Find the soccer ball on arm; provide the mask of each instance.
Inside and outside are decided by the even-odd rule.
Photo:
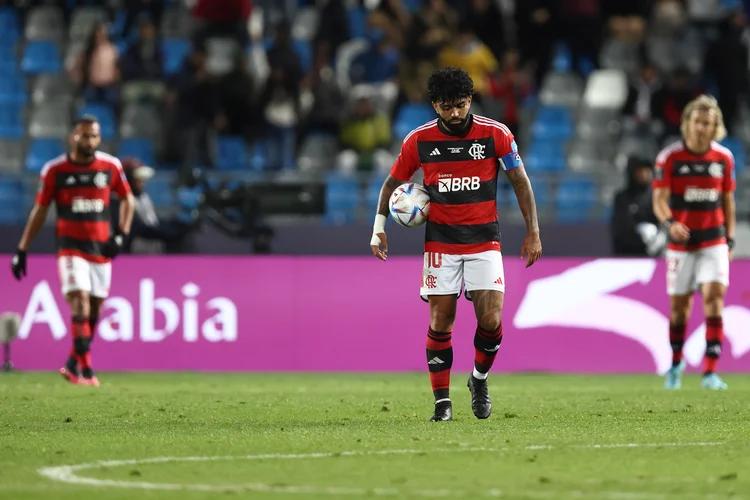
[[[392,217],[399,225],[406,227],[417,227],[422,225],[428,220],[430,203],[429,195],[426,189],[421,185],[417,183],[405,183],[395,189],[390,198],[389,203],[389,210]]]

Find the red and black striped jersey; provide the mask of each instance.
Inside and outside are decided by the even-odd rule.
[[[93,161],[85,164],[73,162],[68,155],[62,155],[46,163],[42,168],[40,189],[36,199],[37,204],[47,206],[54,200],[57,212],[57,222],[56,231],[58,255],[75,255],[96,263],[109,262],[108,258],[102,255],[103,245],[110,239],[110,197],[113,190],[121,199],[131,192],[119,159],[105,153],[97,152]]]
[[[723,205],[723,194],[735,191],[735,181],[734,158],[730,150],[713,141],[706,152],[700,154],[690,151],[683,142],[679,141],[662,150],[657,157],[653,188],[665,188],[670,190],[670,208],[675,220],[684,224],[690,229],[690,238],[686,244],[669,241],[669,249],[690,251],[726,243],[725,215]]]
[[[513,135],[506,126],[496,121],[477,115],[470,115],[468,129],[461,135],[455,135],[443,127],[438,118],[414,130],[404,139],[400,154],[391,170],[391,177],[406,183],[419,168],[423,169],[425,187],[430,195],[430,211],[425,233],[425,252],[449,254],[468,254],[501,249],[501,237],[499,229],[497,207],[497,182],[500,169],[509,171],[523,165]]]

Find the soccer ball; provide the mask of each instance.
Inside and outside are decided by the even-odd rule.
[[[389,203],[389,210],[392,217],[398,224],[407,227],[418,227],[426,222],[429,214],[430,200],[428,192],[422,185],[415,183],[405,183],[395,189],[390,198]]]

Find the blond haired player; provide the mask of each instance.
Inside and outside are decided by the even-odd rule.
[[[735,175],[733,154],[719,143],[726,135],[722,113],[715,98],[702,95],[687,105],[683,111],[681,129],[683,139],[667,147],[657,156],[653,195],[654,213],[667,228],[670,240],[667,252],[667,292],[670,297],[670,341],[673,352],[673,363],[666,375],[665,384],[666,389],[679,389],[685,365],[682,354],[688,322],[696,289],[701,292],[706,323],[706,349],[702,382],[702,387],[710,389],[727,389],[726,385],[716,373],[723,337],[722,314],[726,289],[729,284],[729,270],[735,232]]]

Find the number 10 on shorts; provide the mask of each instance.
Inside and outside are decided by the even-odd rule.
[[[427,252],[426,255],[427,265],[426,267],[430,268],[437,269],[441,268],[443,259],[443,254],[431,252]]]

